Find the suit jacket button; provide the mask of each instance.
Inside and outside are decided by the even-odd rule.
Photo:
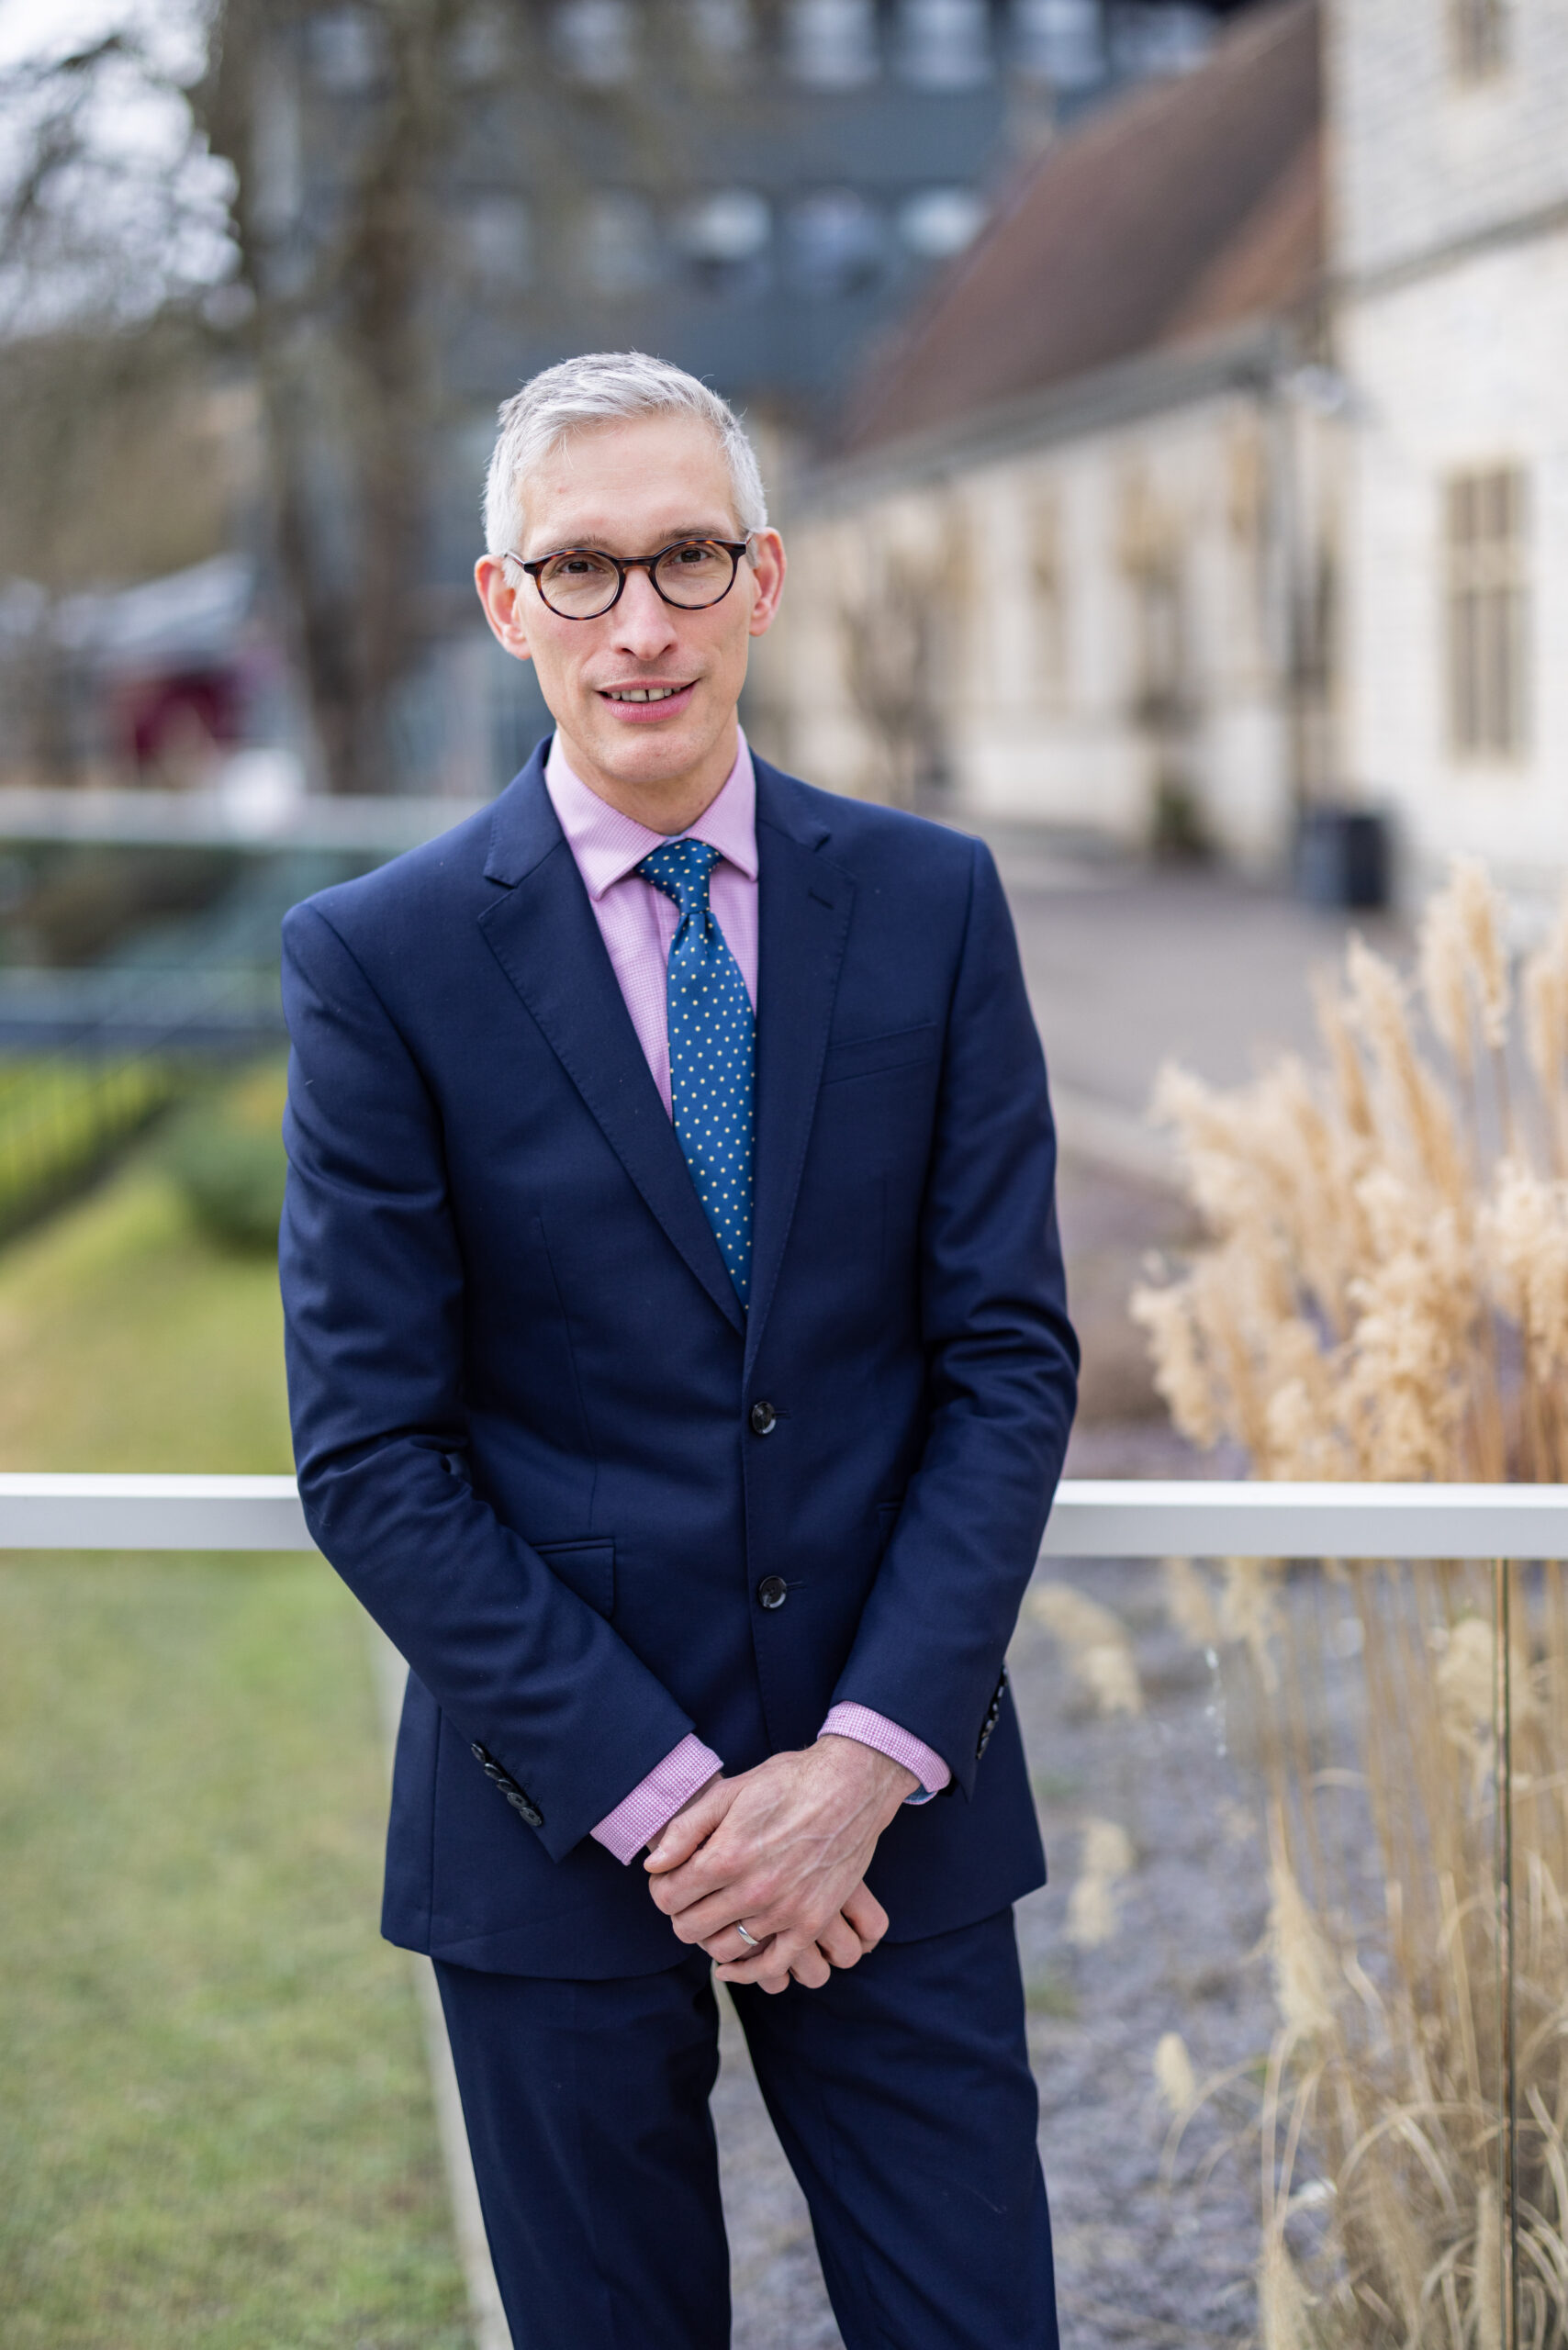
[[[777,1575],[771,1575],[763,1579],[758,1585],[756,1596],[761,1606],[767,1611],[777,1610],[784,1605],[788,1596],[788,1585],[784,1579]]]
[[[752,1431],[760,1438],[770,1434],[776,1426],[778,1415],[771,1402],[760,1399],[752,1405],[749,1415],[749,1422]]]

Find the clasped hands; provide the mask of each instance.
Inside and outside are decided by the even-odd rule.
[[[713,1958],[720,1979],[780,1992],[792,1978],[808,1987],[822,1987],[833,1968],[852,1966],[881,1940],[890,1920],[863,1881],[879,1836],[918,1782],[911,1771],[857,1740],[828,1734],[809,1749],[776,1754],[748,1773],[711,1780],[667,1822],[645,1861],[654,1902],[670,1917],[677,1936]],[[756,1949],[736,1929],[743,1921]]]

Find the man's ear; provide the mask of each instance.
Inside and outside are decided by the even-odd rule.
[[[759,637],[770,627],[778,610],[787,566],[784,544],[778,532],[770,529],[756,533],[752,543],[756,553],[753,567],[757,590],[748,623],[749,634]]]
[[[487,554],[476,562],[474,581],[489,626],[500,645],[514,657],[526,662],[532,656],[522,620],[521,588],[510,576],[505,560]]]

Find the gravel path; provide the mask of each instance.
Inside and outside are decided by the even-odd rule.
[[[1224,1709],[1209,1670],[1167,1627],[1157,1568],[1101,1561],[1048,1572],[1113,1608],[1132,1636],[1147,1707],[1140,1718],[1101,1719],[1088,1704],[1051,1637],[1026,1621],[1014,1644],[1013,1671],[1053,1871],[1052,1886],[1020,1906],[1017,1919],[1030,2006],[1030,2046],[1041,2096],[1041,2147],[1052,2201],[1064,2340],[1150,2350],[1245,2343],[1254,2332],[1255,2162],[1245,2150],[1223,2154],[1220,2119],[1201,2114],[1185,2138],[1172,2187],[1161,2182],[1161,2158],[1169,2121],[1156,2090],[1152,2059],[1162,2033],[1180,2031],[1199,2078],[1255,2057],[1267,2044],[1272,2019],[1260,1948],[1266,1906],[1260,1844],[1244,1779],[1226,1748]],[[734,2268],[736,2350],[827,2350],[840,2342],[825,2301],[803,2204],[766,2121],[737,2025],[728,2017],[716,2108]],[[1110,1893],[1111,1931],[1098,1948],[1077,1947],[1067,1931],[1091,1821],[1113,1821],[1129,1839],[1133,1869]],[[1217,2153],[1215,2168],[1201,2188],[1195,2175]]]

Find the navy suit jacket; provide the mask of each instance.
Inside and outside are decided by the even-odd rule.
[[[474,1968],[586,1978],[652,1972],[683,1955],[638,1866],[620,1866],[588,1832],[693,1728],[734,1772],[812,1741],[834,1701],[875,1707],[945,1756],[953,1793],[901,1811],[880,1842],[869,1880],[904,1941],[984,1918],[1043,1881],[1044,1863],[1016,1720],[999,1676],[1067,1443],[1077,1376],[1054,1214],[1054,1140],[1043,1064],[998,876],[983,845],[911,816],[824,794],[756,762],[759,933],[752,1309],[741,1312],[543,785],[543,744],[495,804],[428,845],[294,909],[285,925],[285,996],[293,1045],[281,1260],[297,1469],[313,1537],[411,1664],[395,1770],[383,1928],[393,1941]],[[525,1817],[480,1768],[478,1744],[524,1792]],[[788,1585],[784,1604],[764,1610],[756,1591],[771,1576]],[[766,1436],[750,1420],[759,1400],[777,1414]]]

